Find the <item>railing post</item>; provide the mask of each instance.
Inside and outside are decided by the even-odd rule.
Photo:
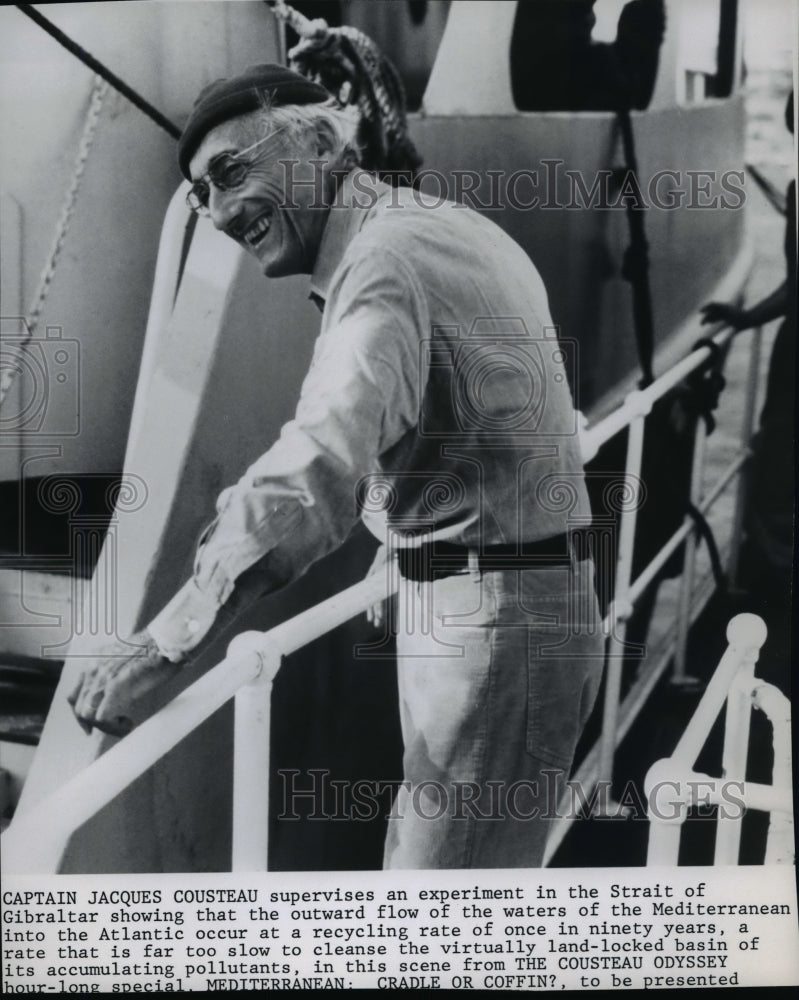
[[[674,866],[678,864],[682,828],[688,813],[688,802],[685,796],[686,783],[683,779],[686,768],[674,758],[666,758],[657,761],[651,766],[645,778],[644,785],[650,829],[647,848],[647,866],[663,865]]]
[[[264,633],[252,632],[236,637],[230,645],[231,655],[206,673],[81,772],[25,812],[17,814],[8,830],[0,838],[4,868],[15,873],[53,872],[71,834],[219,708],[263,670],[266,691],[278,669],[281,657],[298,649],[387,596],[385,576],[377,573]],[[236,864],[250,871],[266,868],[266,824],[250,823],[249,815],[265,816],[268,799],[267,774],[268,714],[258,713],[257,701],[246,708],[242,704],[241,717],[254,716],[254,738],[245,738],[243,729],[239,744],[242,760],[248,761],[241,770],[233,796],[239,806],[238,833],[233,837],[240,850]],[[260,843],[252,844],[248,831],[264,831]],[[257,804],[252,796],[262,789]]]
[[[716,719],[724,706],[731,682],[746,657],[754,657],[754,662],[767,634],[765,623],[756,614],[742,613],[730,620],[726,632],[728,645],[695,710],[680,738],[672,756],[678,759],[686,766],[691,766],[696,760]]]
[[[687,676],[686,663],[688,636],[691,625],[691,615],[696,562],[697,538],[696,532],[692,524],[692,529],[687,536],[685,544],[683,570],[680,581],[674,664],[671,682],[678,685],[693,686],[697,683],[696,678]],[[690,501],[696,509],[701,505],[702,498],[706,431],[704,420],[700,417],[696,424],[690,486]],[[690,515],[686,514],[686,521],[693,523]]]
[[[763,683],[756,684],[752,692],[753,704],[768,716],[773,732],[773,756],[772,787],[783,795],[786,807],[784,811],[771,810],[764,864],[795,864],[795,849],[793,813],[791,704],[788,698],[775,686]]]
[[[725,701],[727,707],[723,757],[723,780],[745,782],[754,667],[767,634],[765,623],[755,614],[739,614],[728,623],[727,632],[728,647],[671,757],[657,761],[649,770],[645,779],[645,792],[649,802],[650,834],[647,864],[677,864],[679,848],[679,829],[684,821],[691,798],[692,779],[700,779],[707,785],[708,778],[691,770]],[[723,812],[723,796],[713,795],[719,806],[714,864],[737,864],[742,815],[730,816]],[[669,794],[665,801],[672,809],[663,814],[663,789]]]
[[[253,654],[258,656],[262,667],[254,679],[237,690],[234,697],[233,817],[232,842],[232,872],[268,871],[269,789],[271,715],[271,696],[273,681],[281,662],[281,655],[278,649],[264,649],[264,636],[260,633],[246,633],[233,640],[228,649],[228,656],[237,655],[250,650],[250,643],[256,643],[258,648]]]
[[[628,600],[632,573],[636,521],[638,504],[632,503],[625,506],[620,515],[618,557],[612,606],[609,617],[610,636],[607,648],[607,667],[598,771],[598,781],[612,783],[622,675],[626,646],[627,620],[632,610]],[[625,484],[637,489],[640,478],[643,449],[645,418],[651,407],[639,391],[629,394],[626,402],[639,410],[629,424],[625,474]]]
[[[672,820],[665,820],[649,811],[650,832],[647,851],[647,866],[663,865],[668,866],[678,866],[679,851],[682,828],[687,816],[688,808],[686,802],[678,801],[674,805],[677,815]]]
[[[744,662],[732,682],[726,704],[724,742],[722,761],[722,775],[725,781],[744,782],[746,775],[746,768],[749,743],[752,703],[750,694],[755,662]],[[720,806],[717,819],[714,858],[714,865],[737,865],[741,838],[741,815],[732,816],[727,813],[724,806]]]
[[[749,614],[741,614],[732,619],[727,627],[727,638],[730,648],[738,652],[740,659],[740,665],[731,683],[726,704],[725,727],[722,763],[722,774],[725,781],[745,781],[752,707],[751,693],[755,667],[761,648],[767,637],[767,628],[760,617]],[[720,806],[717,822],[714,863],[721,865],[737,865],[740,846],[742,816],[728,816]]]
[[[755,424],[755,409],[758,390],[760,361],[762,338],[762,328],[758,326],[752,330],[750,345],[750,358],[747,373],[747,384],[741,423],[740,440],[741,450],[745,452],[749,450]],[[742,530],[748,485],[747,478],[747,467],[745,463],[739,477],[735,497],[727,574],[730,586],[734,586],[737,580]]]

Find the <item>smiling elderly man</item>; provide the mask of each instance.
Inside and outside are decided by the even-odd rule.
[[[542,280],[523,250],[494,224],[468,208],[438,201],[434,207],[411,188],[392,188],[356,168],[355,123],[315,84],[284,68],[262,64],[202,92],[179,143],[180,168],[193,182],[188,204],[257,258],[265,276],[309,273],[312,295],[322,309],[321,330],[294,418],[237,484],[221,493],[216,519],[200,543],[193,576],[145,631],[131,638],[140,648],[130,657],[122,646],[100,655],[69,696],[83,726],[124,733],[137,697],[166,679],[254,597],[284,585],[344,540],[360,515],[397,560],[400,574],[397,656],[405,776],[390,819],[384,857],[385,867],[428,868],[537,866],[542,860],[548,825],[599,684],[603,651],[590,560],[568,529],[590,518],[566,368],[567,353],[554,334]]]

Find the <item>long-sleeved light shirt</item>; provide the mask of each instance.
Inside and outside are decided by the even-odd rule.
[[[404,188],[393,189],[360,171],[346,177],[330,210],[311,280],[311,294],[323,307],[321,329],[293,420],[284,425],[279,438],[217,502],[217,516],[199,544],[193,576],[148,628],[164,655],[177,660],[204,637],[233,591],[237,577],[266,555],[274,588],[287,583],[344,540],[360,515],[382,542],[393,532],[393,545],[412,545],[438,537],[469,547],[536,541],[563,533],[569,525],[589,516],[569,379],[573,355],[554,329],[542,280],[524,250],[492,222],[470,209]]]

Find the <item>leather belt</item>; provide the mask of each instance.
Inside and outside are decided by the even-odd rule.
[[[419,547],[398,549],[398,569],[403,578],[417,582],[428,582],[476,568],[481,571],[522,570],[537,567],[568,566],[572,564],[572,534],[564,534],[533,542],[504,544],[485,547],[481,550],[466,547],[443,541],[427,543]],[[588,554],[581,545],[580,552],[575,552],[574,558],[581,559]]]

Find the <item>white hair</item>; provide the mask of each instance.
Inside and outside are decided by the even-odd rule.
[[[262,107],[242,115],[237,119],[242,128],[242,138],[250,144],[274,132],[282,131],[289,142],[302,141],[310,134],[315,134],[329,152],[331,165],[356,167],[360,161],[360,152],[356,137],[359,123],[358,111],[351,106],[342,108],[331,98],[330,102],[301,105],[281,105],[273,106],[267,101]]]

